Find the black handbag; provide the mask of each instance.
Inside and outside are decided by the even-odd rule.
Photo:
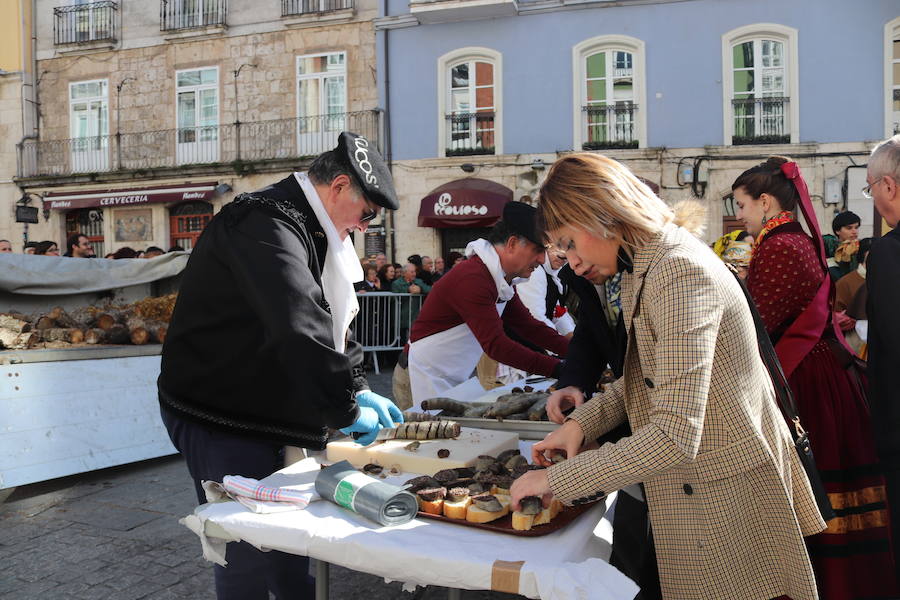
[[[801,462],[809,480],[817,506],[825,522],[836,517],[815,462],[808,434],[801,425],[796,406],[795,400],[777,355],[753,300],[744,282],[738,275],[736,270],[732,265],[728,265],[739,284],[746,298],[755,324],[760,354],[772,380],[778,402],[785,416],[793,425],[793,440]]]

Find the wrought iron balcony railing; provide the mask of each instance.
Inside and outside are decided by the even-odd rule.
[[[172,31],[213,26],[221,26],[226,24],[227,0],[160,0],[160,27],[162,31]]]
[[[637,105],[630,102],[622,102],[614,105],[588,105],[582,107],[583,120],[582,124],[584,139],[582,149],[586,150],[638,148],[638,141],[636,131]]]
[[[19,177],[52,177],[111,172],[121,172],[171,168],[188,165],[226,165],[238,162],[262,162],[310,157],[335,147],[340,131],[348,130],[363,135],[380,147],[381,111],[373,110],[288,119],[130,133],[56,140],[27,140],[19,146]]]
[[[354,8],[354,0],[282,0],[282,17],[337,11]]]
[[[764,97],[757,98],[733,99],[733,129],[732,144],[736,145],[759,144],[781,144],[790,143],[790,130],[788,125],[789,103],[789,97]]]
[[[116,42],[117,30],[116,31],[118,3],[108,0],[104,0],[92,3],[58,7],[54,8],[54,43],[58,45],[81,44],[102,41]]]
[[[447,139],[446,156],[458,156],[495,154],[495,112],[477,112],[475,113],[454,113],[446,115]]]

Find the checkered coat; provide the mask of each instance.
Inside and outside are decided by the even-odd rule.
[[[622,308],[629,335],[623,377],[570,415],[581,424],[587,439],[594,439],[628,419],[634,434],[558,464],[548,470],[552,492],[566,504],[582,504],[639,481],[644,483],[655,542],[663,597],[667,600],[733,599],[766,600],[785,595],[797,600],[817,599],[816,584],[803,539],[825,528],[784,420],[777,405],[771,381],[759,355],[753,320],[739,285],[723,263],[696,236],[675,225],[669,225],[648,244],[635,253],[633,273],[622,277]]]

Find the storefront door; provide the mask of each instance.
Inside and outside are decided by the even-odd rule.
[[[466,246],[470,242],[479,238],[485,238],[491,230],[490,228],[471,228],[449,229],[441,229],[442,246],[441,248],[442,256],[446,259],[450,252],[457,252],[464,255]]]
[[[179,246],[186,251],[192,249],[200,235],[213,216],[212,205],[206,202],[189,202],[180,204],[170,209],[170,234],[172,246]]]

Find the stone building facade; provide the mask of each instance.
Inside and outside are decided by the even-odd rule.
[[[866,158],[874,144],[900,130],[900,10],[892,0],[872,0],[865,8],[838,0],[800,0],[788,4],[775,0],[716,1],[496,0],[489,2],[389,2],[387,14],[375,20],[376,35],[391,40],[380,76],[388,81],[382,103],[389,118],[391,151],[403,208],[395,215],[397,255],[446,253],[480,232],[449,219],[430,219],[434,191],[467,197],[474,178],[504,186],[508,199],[532,198],[551,161],[572,151],[601,152],[623,162],[670,202],[695,196],[708,207],[708,241],[739,225],[734,218],[730,185],[739,173],[775,154],[795,158],[805,174],[822,227],[828,232],[834,213],[849,209],[862,216],[862,235],[877,235],[887,228],[863,194]],[[852,56],[841,49],[845,43],[857,49]],[[812,11],[822,18],[810,21]]]
[[[156,0],[149,2],[98,2],[65,6],[65,0],[36,0],[39,138],[20,147],[19,186],[43,199],[41,223],[31,226],[29,238],[63,241],[74,229],[88,234],[103,254],[125,247],[190,247],[210,215],[237,193],[255,190],[305,167],[312,156],[333,146],[341,129],[354,129],[379,142],[382,133],[375,74],[374,0],[207,0],[195,3]]]

